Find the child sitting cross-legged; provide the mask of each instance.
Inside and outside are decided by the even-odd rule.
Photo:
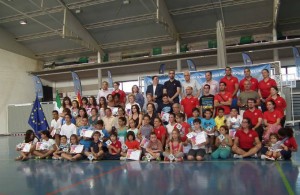
[[[152,132],[150,135],[150,140],[148,145],[146,149],[146,156],[145,156],[141,159],[145,161],[147,160],[150,161],[148,160],[156,159],[158,161],[162,160],[161,159],[160,157],[161,153],[163,150],[162,144],[160,140],[158,140],[156,135],[155,132]],[[151,158],[147,158],[147,156],[149,157]]]
[[[32,153],[36,156],[36,159],[41,159],[50,158],[52,155],[57,149],[57,147],[55,141],[51,138],[50,133],[48,130],[41,131],[41,136],[43,148],[42,150],[36,150]]]
[[[192,144],[192,148],[189,150],[187,158],[189,160],[195,160],[200,161],[204,160],[204,157],[206,153],[206,146],[209,142],[209,140],[207,138],[207,134],[202,130],[201,125],[201,120],[199,119],[194,119],[193,124],[194,122],[194,128],[193,132],[195,135],[191,138],[189,138],[189,140]],[[198,143],[197,145],[197,136],[202,136],[203,140],[204,139],[202,143]]]
[[[71,161],[76,161],[81,159],[83,155],[81,154],[83,153],[73,153],[75,154],[68,152],[64,153],[61,154],[62,159],[68,160]],[[76,134],[72,134],[70,137],[70,144],[71,146],[69,147],[72,147],[72,145],[78,145],[79,143],[78,138]]]
[[[60,144],[58,148],[53,154],[53,155],[52,159],[57,160],[58,160],[62,159],[61,154],[67,152],[69,152],[70,148],[70,144],[68,143],[67,142],[67,137],[65,135],[61,135],[63,136],[60,136]]]
[[[175,158],[173,159],[176,161],[183,161],[183,155],[184,157],[183,149],[183,145],[181,141],[181,138],[179,130],[175,128],[172,132],[172,138],[170,139],[169,146],[170,151],[168,152],[163,152],[163,156],[166,158],[163,160],[168,161],[174,160],[170,158],[171,153]]]
[[[127,147],[127,149],[122,149],[121,154],[120,160],[126,160],[127,150],[130,149],[136,150],[140,150],[140,143],[136,140],[135,133],[131,130],[127,132],[127,138],[125,142],[125,144]]]
[[[90,147],[90,153],[89,151],[85,151],[84,154],[88,157],[90,161],[95,160],[100,160],[102,159],[104,155],[103,144],[100,140],[101,135],[99,131],[95,131],[93,134],[93,140]]]
[[[121,150],[121,147],[122,145],[120,141],[118,141],[117,137],[117,133],[114,131],[113,131],[110,136],[110,140],[106,141],[107,146],[108,150],[108,153],[105,154],[104,159],[107,160],[119,160],[121,156],[120,154]],[[110,144],[107,144],[107,142],[110,142]]]
[[[220,127],[219,130],[220,135],[217,138],[216,136],[216,140],[215,144],[217,148],[218,146],[217,150],[214,151],[211,156],[212,158],[217,159],[217,158],[226,159],[230,156],[231,150],[231,148],[233,144],[232,138],[229,135],[229,130],[227,126],[224,125]]]

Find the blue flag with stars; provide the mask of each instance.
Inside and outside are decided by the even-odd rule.
[[[36,100],[35,101],[31,112],[28,121],[28,123],[32,128],[38,137],[40,137],[40,135],[38,132],[43,130],[47,130],[48,128],[49,127],[46,119],[42,108],[38,98],[38,96],[36,96]]]

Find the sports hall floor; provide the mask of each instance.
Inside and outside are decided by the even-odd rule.
[[[15,162],[14,159],[17,155],[15,148],[16,144],[22,141],[24,137],[19,137],[5,136],[0,138],[0,195],[53,195],[57,194],[70,195],[74,195],[78,194],[85,195],[113,194],[144,195],[153,194],[157,195],[176,194],[223,194],[260,195],[258,194],[273,195],[300,194],[300,176],[299,172],[300,164],[300,152],[295,153],[291,161],[280,161],[274,162],[255,159],[247,159],[237,160],[233,159],[225,160],[212,160],[208,157],[204,162],[189,162],[177,163],[155,162],[105,161],[91,163],[87,161],[73,162],[63,162],[55,160],[37,160],[31,159],[25,162]],[[299,145],[300,141],[300,132],[296,132],[296,137]]]

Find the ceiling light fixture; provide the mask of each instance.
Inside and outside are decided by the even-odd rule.
[[[27,23],[27,21],[25,20],[21,20],[19,23],[22,25],[26,25]]]
[[[130,4],[130,0],[123,0],[123,4]]]

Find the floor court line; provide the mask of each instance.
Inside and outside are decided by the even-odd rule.
[[[125,165],[119,166],[108,171],[91,177],[75,183],[68,186],[63,187],[56,190],[52,192],[47,193],[46,195],[53,195],[67,190],[78,186],[79,185],[83,184],[93,179],[97,179],[105,175],[110,174],[123,169],[125,166],[126,168],[126,163]]]
[[[285,185],[287,191],[289,195],[295,195],[295,194],[291,186],[284,173],[283,172],[283,171],[278,162],[276,162],[276,167],[284,184],[284,187]]]

